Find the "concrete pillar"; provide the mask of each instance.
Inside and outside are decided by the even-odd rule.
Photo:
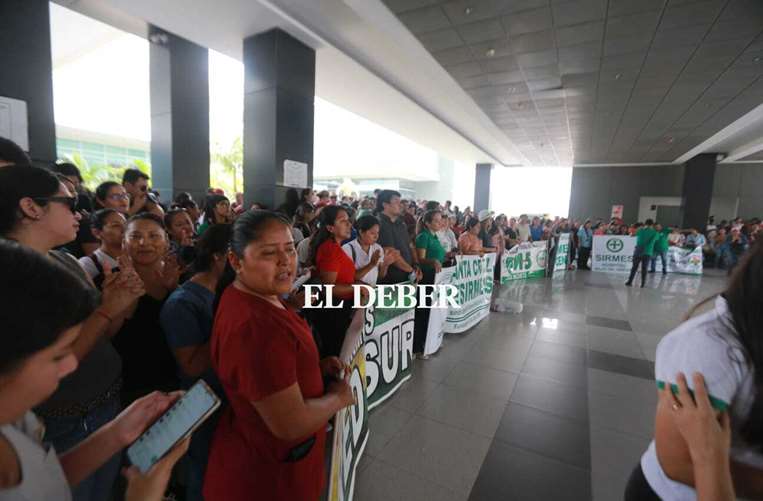
[[[300,172],[302,164],[306,164],[307,178],[296,189],[313,186],[313,172],[314,104],[315,86],[315,51],[279,28],[245,38],[243,54],[245,73],[244,136],[244,195],[246,206],[258,201],[273,209],[283,203],[288,187],[285,183],[284,164],[287,160]]]
[[[476,171],[474,204],[473,208],[475,212],[479,212],[481,210],[490,208],[490,181],[493,164],[476,164]]]
[[[210,180],[208,49],[153,27],[149,35],[150,47],[151,158],[152,168],[152,187],[159,191],[164,201],[170,201],[179,192],[188,191],[198,202],[204,199]],[[228,194],[232,201],[234,194]]]
[[[20,100],[26,102],[27,112],[29,148],[28,152],[34,163],[44,165],[54,162],[57,158],[53,101],[51,44],[49,4],[48,0],[2,0],[0,4],[0,71],[0,96]]]
[[[712,197],[714,177],[717,161],[717,153],[706,153],[695,156],[685,164],[682,198],[682,228],[696,228],[701,231],[705,227],[709,214]]]

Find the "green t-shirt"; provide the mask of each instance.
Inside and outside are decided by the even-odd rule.
[[[668,236],[671,229],[665,228],[660,232],[658,233],[658,237],[654,247],[656,252],[667,252],[669,245],[668,240]]]
[[[654,254],[655,244],[658,239],[658,232],[652,227],[643,227],[637,231],[636,235],[637,239],[636,246],[642,249],[642,255],[652,256]]]
[[[415,241],[415,245],[417,249],[426,249],[425,259],[434,259],[442,263],[444,262],[446,252],[442,246],[437,236],[429,230],[425,230],[418,234]],[[432,268],[429,265],[422,263],[422,268]]]

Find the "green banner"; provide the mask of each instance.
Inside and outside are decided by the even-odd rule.
[[[458,308],[449,308],[444,328],[444,333],[457,333],[465,331],[470,328],[488,315],[493,288],[493,277],[496,257],[496,253],[490,253],[483,256],[471,255],[456,255],[456,264],[452,272],[444,278],[444,283],[448,283],[457,287],[459,292],[456,300]]]
[[[368,425],[369,406],[367,397],[365,363],[362,329],[363,317],[362,311],[357,311],[347,332],[343,345],[340,357],[350,367],[350,383],[356,398],[356,405],[341,410],[335,415],[331,457],[331,469],[328,501],[351,501],[353,497],[356,469],[367,442],[369,432]]]
[[[545,241],[523,243],[515,246],[509,250],[503,252],[501,265],[501,283],[504,284],[513,280],[544,277],[548,258],[547,242]]]
[[[553,277],[560,278],[558,277],[563,277],[567,270],[569,264],[570,244],[570,233],[563,233],[559,235],[558,243],[555,254],[555,260],[553,268]]]
[[[368,306],[364,311],[364,318],[363,335],[365,354],[365,365],[367,389],[370,410],[390,396],[407,380],[411,377],[413,361],[413,344],[415,307],[390,309]]]

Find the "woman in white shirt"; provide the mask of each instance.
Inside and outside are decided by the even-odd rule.
[[[355,226],[358,232],[357,238],[343,245],[342,249],[354,262],[356,271],[355,279],[370,285],[376,285],[378,279],[385,276],[390,265],[397,259],[395,255],[398,251],[390,248],[384,249],[377,243],[380,225],[378,219],[371,215],[365,215],[357,219]]]
[[[99,248],[91,255],[80,258],[79,263],[99,288],[103,280],[103,271],[106,266],[112,269],[119,267],[117,259],[123,254],[122,245],[126,223],[124,215],[114,209],[101,209],[92,214],[91,221],[92,234],[101,242]]]
[[[734,485],[740,498],[763,499],[763,330],[763,243],[757,243],[749,252],[733,275],[726,290],[716,297],[712,308],[706,312],[692,317],[664,337],[658,345],[655,366],[657,386],[676,385],[676,375],[700,373],[704,376],[711,403],[718,413],[729,412],[732,438],[729,463]],[[657,499],[672,501],[695,500],[692,455],[672,415],[680,410],[680,404],[662,398],[657,406],[654,439],[633,473],[626,489],[625,501]]]
[[[100,428],[79,444],[59,456],[51,445],[43,443],[44,428],[32,410],[53,394],[62,378],[75,371],[79,364],[71,346],[79,335],[83,323],[96,309],[96,295],[81,280],[48,257],[15,242],[0,239],[0,269],[4,270],[0,286],[0,322],[3,326],[0,354],[0,475],[0,501],[68,500],[72,498],[71,489],[138,438],[147,427],[171,406],[177,396],[154,393],[136,401],[112,421]],[[140,475],[134,467],[127,471],[128,487],[125,500],[161,500],[173,466],[189,445],[186,441],[151,469],[147,475]]]

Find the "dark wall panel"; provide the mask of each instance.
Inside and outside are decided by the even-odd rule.
[[[45,0],[2,0],[0,4],[0,95],[25,101],[27,105],[30,155],[34,161],[41,163],[49,163],[56,160],[55,127],[53,104],[51,42],[50,37],[49,2]]]
[[[606,219],[610,217],[612,205],[624,205],[624,218],[626,222],[635,222],[638,217],[640,197],[651,196],[679,197],[682,193],[683,165],[661,165],[660,166],[600,167],[573,167],[570,202],[569,217],[576,219],[599,218]]]

